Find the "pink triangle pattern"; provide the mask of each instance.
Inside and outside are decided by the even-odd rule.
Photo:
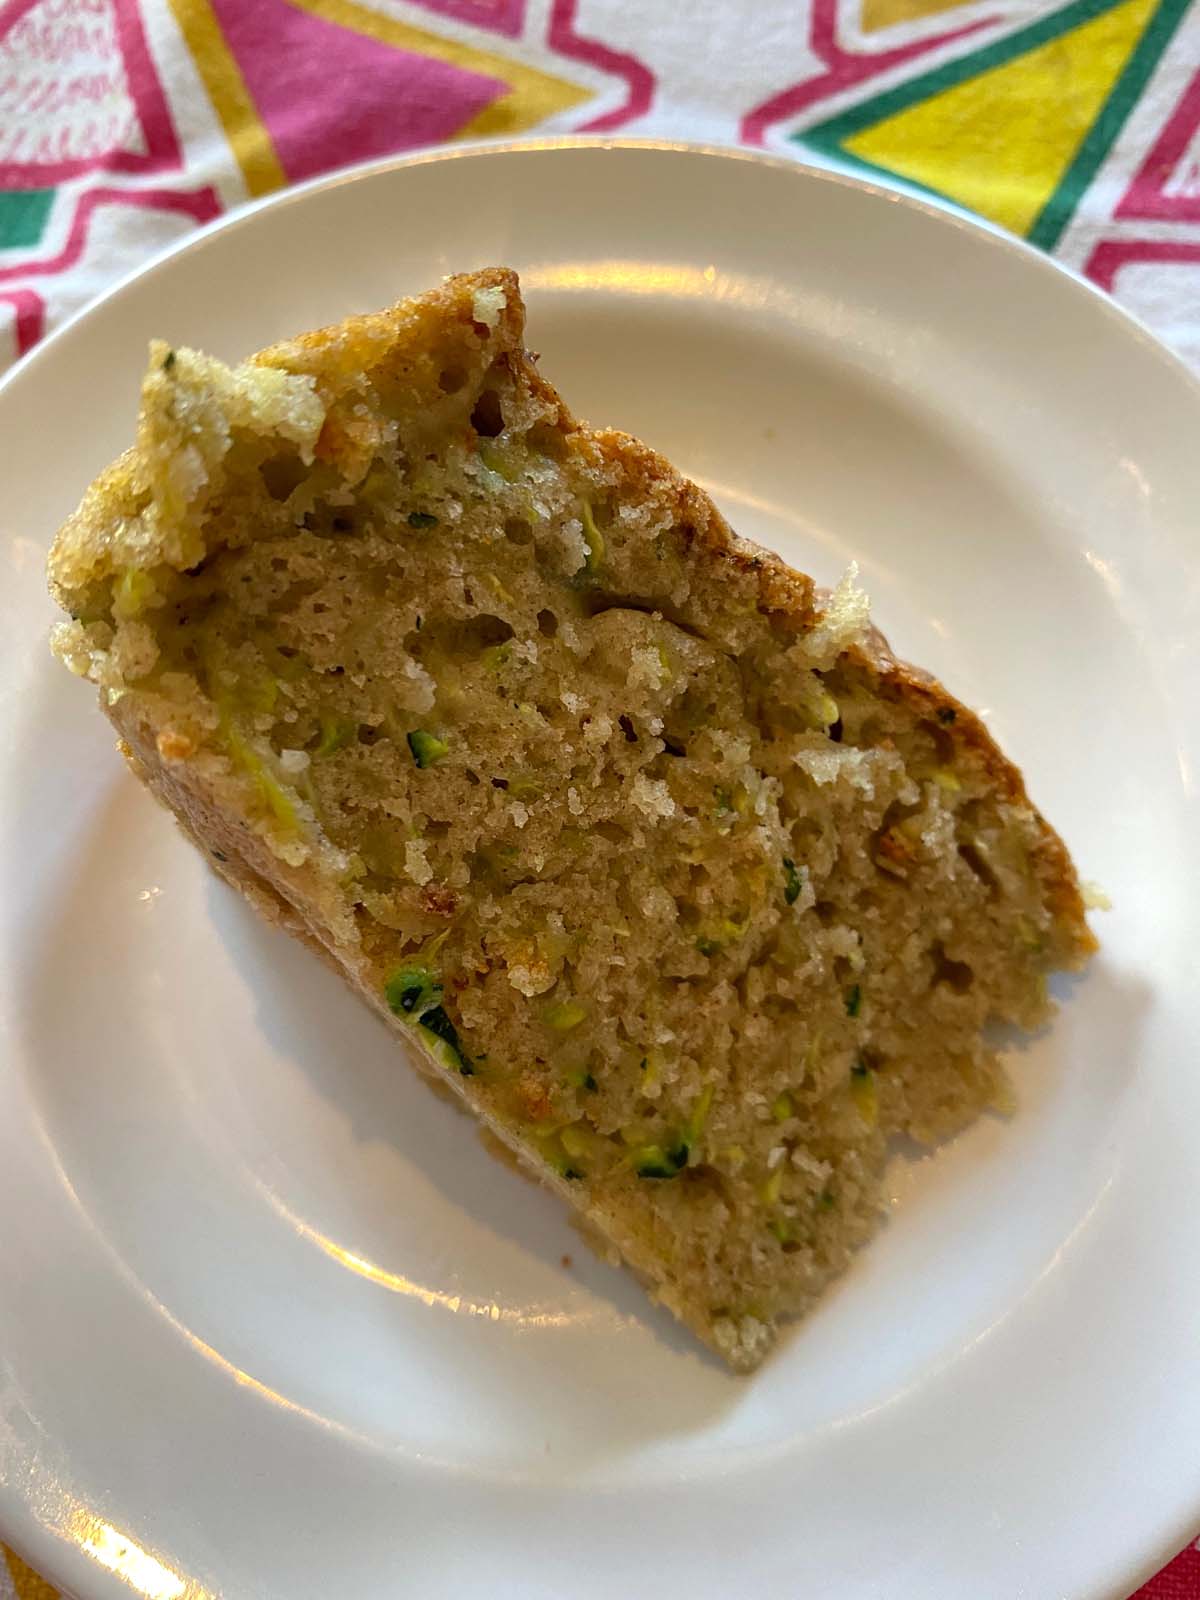
[[[630,53],[615,49],[600,41],[580,34],[576,27],[578,0],[552,0],[547,42],[567,58],[583,62],[611,75],[624,79],[628,93],[624,104],[581,124],[577,131],[584,132],[610,131],[645,113],[651,105],[656,85],[655,75],[646,64]]]
[[[17,357],[24,355],[42,336],[45,320],[45,306],[40,296],[33,290],[26,288],[0,290],[0,301],[9,304],[12,309],[11,323],[13,335],[12,343]]]
[[[90,171],[150,174],[181,169],[181,153],[167,103],[149,52],[135,0],[108,0],[108,5],[82,4],[80,0],[59,0],[39,17],[48,0],[10,0],[0,6],[0,68],[7,55],[14,67],[0,86],[0,188],[47,187]],[[14,69],[33,58],[43,70],[28,75]]]
[[[289,180],[295,182],[346,164],[448,139],[508,89],[503,81],[388,45],[277,0],[211,0],[212,7]],[[329,105],[341,107],[338,121],[330,123]]]
[[[1200,264],[1200,241],[1171,239],[1111,239],[1101,241],[1094,249],[1084,268],[1084,275],[1104,290],[1114,292],[1119,274],[1125,267],[1136,264],[1158,264],[1181,265]]]
[[[1193,148],[1200,125],[1200,72],[1192,79],[1130,184],[1115,212],[1115,217],[1195,222],[1200,219],[1200,160]],[[1176,192],[1167,192],[1173,179]]]
[[[518,38],[523,31],[527,0],[414,0],[424,10],[468,24],[508,38]]]

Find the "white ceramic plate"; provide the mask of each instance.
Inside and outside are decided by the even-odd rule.
[[[1200,391],[1179,365],[1104,300],[1020,245],[921,203],[786,164],[675,148],[591,145],[485,150],[398,163],[287,194],[188,242],[53,338],[0,392],[2,745],[0,760],[0,1532],[79,1595],[232,1600],[669,1595],[908,1600],[1123,1597],[1200,1522],[1197,986]],[[982,708],[1089,875],[1113,894],[1103,954],[1053,1026],[1015,1059],[1022,1108],[920,1161],[896,1160],[891,1223],[842,1284],[753,1380],[731,1378],[578,1241],[555,1202],[486,1156],[468,1123],[410,1076],[385,1033],[307,953],[266,928],[220,885],[123,769],[90,694],[49,660],[42,563],[51,533],[90,477],[129,438],[145,342],[153,333],[235,357],[279,336],[428,286],[445,272],[501,261],[521,269],[545,370],[584,416],[638,432],[710,488],[735,525],[829,582],[855,557],[892,642]]]

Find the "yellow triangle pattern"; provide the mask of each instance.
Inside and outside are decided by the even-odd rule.
[[[969,2],[969,0],[861,0],[860,27],[864,33],[878,31],[901,23],[919,20],[927,16],[953,9]]]
[[[846,150],[884,169],[920,183],[1024,236],[1057,186],[1135,48],[1157,0],[1126,0],[1120,5],[1013,60],[933,96],[851,136],[844,142]]]

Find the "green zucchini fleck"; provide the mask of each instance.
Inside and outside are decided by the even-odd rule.
[[[320,740],[313,752],[313,759],[324,759],[346,746],[354,737],[357,726],[354,722],[333,712],[321,711],[318,717]]]
[[[639,1177],[650,1179],[670,1179],[676,1177],[687,1164],[690,1152],[688,1144],[681,1141],[668,1150],[659,1145],[646,1145],[636,1151],[634,1158],[634,1169]]]
[[[442,986],[436,975],[427,967],[416,964],[408,964],[398,968],[389,975],[385,984],[385,996],[390,1009],[396,1015],[406,1017],[418,1014],[436,1003],[442,995]]]
[[[158,595],[157,587],[148,573],[142,570],[133,568],[125,570],[113,590],[113,614],[116,619],[126,620],[140,616]]]
[[[418,1026],[431,1043],[435,1053],[442,1064],[458,1071],[463,1076],[474,1076],[474,1066],[464,1051],[455,1028],[443,1008],[439,1004],[420,1015]]]
[[[869,1127],[874,1127],[878,1122],[879,1102],[876,1076],[860,1056],[851,1071],[850,1085],[851,1095],[857,1110],[864,1123]]]
[[[550,1004],[542,1011],[542,1021],[548,1026],[558,1032],[568,1032],[581,1024],[587,1017],[587,1008],[576,1000],[565,1000]]]
[[[581,501],[580,516],[587,548],[585,570],[589,573],[595,573],[606,557],[606,543],[603,535],[596,525],[591,505],[587,500]]]
[[[785,873],[784,888],[784,896],[786,904],[793,905],[801,893],[802,882],[794,861],[790,858],[784,857],[783,864]]]
[[[698,1143],[705,1128],[714,1098],[714,1087],[711,1083],[704,1086],[680,1137],[679,1148],[683,1149],[685,1162],[690,1148]]]
[[[481,662],[490,670],[499,672],[509,664],[512,656],[511,642],[506,642],[489,646],[482,650],[480,657]]]
[[[428,768],[446,755],[450,749],[448,743],[423,729],[417,729],[407,733],[407,740],[415,765],[420,769]]]
[[[845,1000],[845,1006],[847,1015],[852,1018],[856,1018],[860,1011],[862,994],[860,985],[855,983],[847,993]]]
[[[415,529],[427,529],[438,525],[438,517],[430,513],[419,511],[413,511],[407,516],[408,525]]]

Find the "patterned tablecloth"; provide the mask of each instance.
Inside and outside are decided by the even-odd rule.
[[[900,177],[984,214],[1075,267],[1135,312],[1200,369],[1200,7],[1185,0],[956,0],[540,0],[0,0],[0,371],[139,260],[249,198],[351,162],[445,141],[531,132],[616,133],[735,142],[801,157],[840,160],[867,174]],[[1154,1600],[1200,1600],[1200,1552],[1189,1548],[1141,1592]],[[54,1591],[0,1549],[0,1600],[54,1600]]]

